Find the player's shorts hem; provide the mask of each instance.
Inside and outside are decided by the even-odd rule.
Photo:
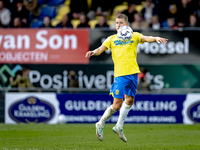
[[[113,96],[111,97],[115,97],[114,96],[113,92],[112,92],[108,94]]]
[[[112,95],[113,98],[116,98],[123,99],[123,97],[118,97],[113,94],[113,92],[110,92],[109,95]]]
[[[114,96],[113,92],[112,92],[108,94],[114,98],[121,98],[121,97]],[[131,96],[135,98],[136,94],[132,95],[131,94],[127,94],[125,92],[124,96],[126,94],[127,96]],[[122,99],[123,99],[124,98],[122,98]]]

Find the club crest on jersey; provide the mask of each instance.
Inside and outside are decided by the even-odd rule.
[[[119,94],[119,90],[116,90],[115,93],[117,96]]]

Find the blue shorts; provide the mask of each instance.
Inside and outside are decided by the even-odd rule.
[[[137,92],[138,78],[138,74],[132,74],[134,75],[130,75],[115,77],[114,79],[114,83],[113,83],[110,91],[110,95],[111,95],[115,98],[124,98],[124,94],[127,94],[129,96],[135,97],[135,96]]]

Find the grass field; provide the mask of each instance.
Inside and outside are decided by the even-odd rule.
[[[36,150],[34,149],[43,150],[54,150],[70,149],[79,150],[83,149],[88,150],[98,150],[117,149],[144,150],[180,150],[184,149],[191,150],[200,150],[200,124],[194,125],[170,124],[124,124],[124,132],[128,140],[127,144],[123,142],[119,139],[118,135],[112,132],[112,128],[115,124],[106,124],[104,130],[104,141],[99,141],[96,137],[94,124],[64,124],[58,125],[36,124],[26,124],[10,125],[0,124],[0,149],[5,150],[22,150],[20,149],[29,150]]]

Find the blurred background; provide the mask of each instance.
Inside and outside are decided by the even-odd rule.
[[[64,122],[73,123],[92,123],[97,121],[104,111],[112,102],[112,97],[108,94],[113,81],[113,62],[111,56],[111,49],[97,57],[93,57],[89,59],[85,58],[86,52],[94,49],[100,46],[105,39],[112,34],[116,34],[115,25],[115,18],[117,14],[123,13],[127,15],[129,19],[129,24],[133,31],[142,33],[147,36],[160,36],[169,39],[168,43],[165,45],[154,43],[145,43],[138,46],[138,62],[141,72],[139,75],[138,92],[135,103],[128,119],[125,121],[132,123],[187,123],[191,124],[200,122],[200,117],[193,112],[200,113],[200,53],[198,37],[200,33],[200,0],[117,0],[113,1],[99,0],[0,0],[0,115],[0,122],[10,123],[29,122],[35,122],[58,123],[58,116],[64,116]],[[45,110],[50,113],[46,116],[40,116],[33,106],[37,106],[41,113]],[[115,123],[117,114],[108,121]],[[47,99],[45,94],[53,96]],[[42,105],[45,109],[39,109]]]

